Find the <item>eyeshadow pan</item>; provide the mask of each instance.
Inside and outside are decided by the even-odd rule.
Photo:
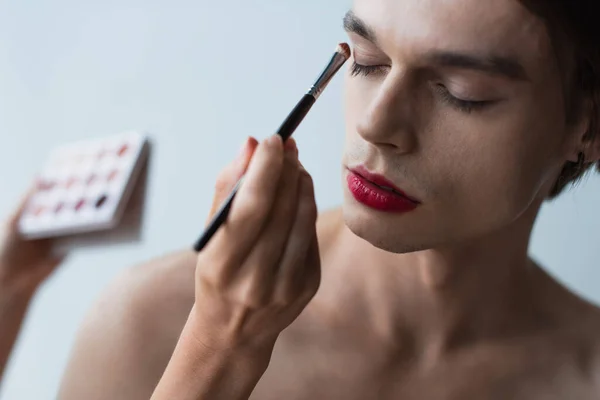
[[[19,222],[19,231],[25,238],[36,239],[107,230],[116,225],[123,216],[122,212],[130,198],[130,192],[140,176],[143,165],[147,156],[148,139],[145,133],[132,131],[116,135],[66,144],[52,150],[44,167],[38,174],[39,178],[35,190]]]
[[[76,211],[80,211],[83,207],[85,204],[85,199],[81,199],[76,203],[75,208]]]
[[[115,170],[111,171],[107,178],[109,182],[112,182],[118,175],[119,171],[118,170]]]
[[[93,184],[96,180],[97,179],[95,174],[91,174],[87,180],[87,185],[89,185]]]
[[[101,208],[106,202],[108,198],[108,196],[107,195],[103,195],[99,197],[95,204],[96,208]]]
[[[78,180],[74,177],[70,177],[72,178],[69,178],[66,184],[66,188],[71,188],[77,181]]]
[[[123,144],[119,149],[117,153],[119,157],[120,157],[124,156],[127,152],[129,148],[130,147],[126,144]]]

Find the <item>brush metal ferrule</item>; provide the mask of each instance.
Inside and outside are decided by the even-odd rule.
[[[337,51],[332,57],[329,63],[322,73],[313,85],[308,92],[309,95],[313,96],[316,101],[331,80],[348,59],[347,57]]]

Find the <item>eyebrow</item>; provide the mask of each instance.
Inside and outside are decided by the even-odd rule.
[[[448,51],[434,51],[427,55],[426,59],[431,63],[444,67],[451,67],[482,72],[493,75],[503,76],[512,80],[518,80],[525,81],[530,80],[523,66],[514,58],[494,55],[488,56],[484,56]],[[347,33],[354,33],[377,45],[377,38],[374,29],[357,16],[350,10],[345,15],[343,19],[343,26]]]
[[[437,51],[429,54],[425,57],[430,63],[445,67],[452,67],[473,70],[495,75],[503,76],[512,80],[516,80],[527,81],[529,78],[523,66],[515,59],[510,57],[496,56],[480,56],[455,52]]]
[[[343,19],[343,26],[347,33],[354,33],[373,43],[377,43],[376,36],[374,30],[358,17],[354,13],[351,9],[345,15]]]

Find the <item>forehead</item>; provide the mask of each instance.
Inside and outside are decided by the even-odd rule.
[[[406,53],[401,56],[415,55],[422,51],[441,50],[469,52],[481,54],[492,53],[502,56],[518,58],[527,67],[533,68],[541,62],[548,62],[552,54],[550,39],[543,21],[531,13],[516,0],[354,0],[353,13],[368,25],[374,32],[381,49],[393,57],[395,52]]]

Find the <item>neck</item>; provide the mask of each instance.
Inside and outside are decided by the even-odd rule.
[[[370,326],[379,334],[396,341],[401,337],[404,342],[408,339],[423,352],[443,352],[467,343],[499,337],[507,337],[525,329],[532,329],[532,324],[540,322],[530,298],[535,287],[533,283],[540,273],[528,257],[529,238],[540,204],[537,205],[505,229],[467,243],[401,255],[384,252],[359,239],[347,229],[340,241],[343,247],[354,249],[344,257],[352,257],[346,262],[337,264],[336,271],[331,273],[337,275],[337,282],[344,282],[344,288],[340,287],[337,293],[347,294],[352,300],[354,318],[359,311],[372,320]]]

